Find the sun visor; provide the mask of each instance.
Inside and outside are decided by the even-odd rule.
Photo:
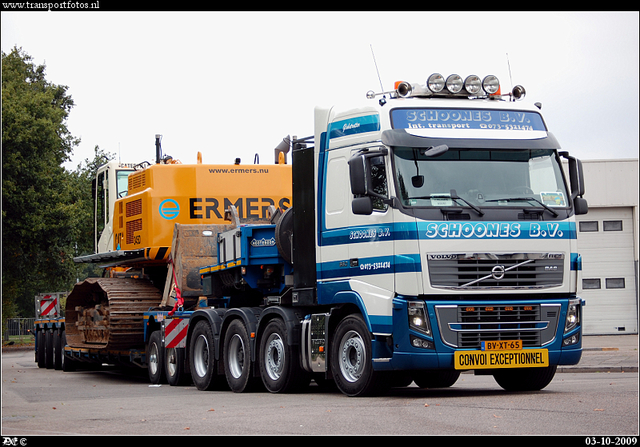
[[[423,137],[408,133],[406,129],[390,129],[382,132],[382,143],[388,146],[419,147],[433,147],[439,145],[445,144],[451,148],[476,148],[499,149],[560,149],[560,145],[552,133],[547,132],[545,138],[529,139],[503,139],[471,138],[445,138]]]

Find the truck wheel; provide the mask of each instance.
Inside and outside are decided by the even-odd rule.
[[[421,388],[444,388],[452,386],[458,379],[460,375],[460,371],[452,370],[427,370],[425,371],[415,371],[412,375],[414,382]]]
[[[167,348],[164,355],[165,363],[165,372],[168,383],[172,386],[178,386],[186,384],[187,377],[185,359],[185,348]]]
[[[557,367],[555,364],[548,367],[524,368],[517,368],[500,371],[494,374],[495,381],[504,389],[508,391],[537,391],[546,387],[552,380],[555,374]]]
[[[150,383],[155,384],[166,383],[166,380],[164,372],[164,350],[162,346],[162,337],[161,333],[158,329],[151,334],[146,352],[148,359],[148,372]]]
[[[353,315],[347,317],[338,324],[334,336],[330,353],[331,359],[331,369],[336,385],[341,392],[349,396],[361,396],[370,395],[380,392],[383,387],[383,376],[380,372],[374,371],[372,361],[372,337],[360,315]]]
[[[234,320],[230,324],[225,334],[223,353],[223,360],[226,379],[228,384],[232,391],[237,392],[241,392],[248,391],[254,387],[256,381],[252,374],[251,351],[250,342],[245,325],[239,320]]]
[[[192,379],[197,389],[203,391],[213,390],[218,384],[216,369],[214,340],[211,328],[209,324],[206,320],[201,320],[196,325],[193,331],[190,344],[189,360]]]
[[[53,330],[50,329],[45,331],[45,367],[48,369],[53,369],[54,364],[53,353],[54,348],[53,343]]]
[[[281,319],[273,319],[266,327],[260,341],[260,370],[262,381],[268,391],[275,393],[296,391],[309,384],[311,377],[300,366],[298,347],[290,344],[285,324]]]

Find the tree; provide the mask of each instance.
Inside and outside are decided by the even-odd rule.
[[[2,255],[3,318],[8,318],[13,311],[33,315],[33,298],[38,293],[66,290],[75,278],[77,269],[72,260],[79,239],[85,227],[87,200],[86,191],[78,188],[80,175],[66,171],[62,165],[69,157],[79,140],[71,135],[65,123],[74,104],[66,86],[53,84],[45,79],[45,65],[34,65],[31,56],[15,46],[9,54],[2,53],[2,225],[3,236]]]

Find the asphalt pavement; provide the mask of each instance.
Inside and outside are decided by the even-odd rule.
[[[587,335],[583,336],[583,352],[580,362],[576,365],[558,367],[557,372],[571,373],[594,372],[638,372],[638,334],[632,335]]]

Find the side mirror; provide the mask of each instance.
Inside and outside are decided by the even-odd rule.
[[[585,199],[581,197],[576,197],[574,200],[574,210],[576,215],[588,214],[588,205],[586,199]]]
[[[373,212],[373,199],[369,196],[364,196],[360,197],[352,199],[352,210],[353,214],[360,215],[371,215]]]
[[[349,160],[350,183],[352,195],[363,195],[367,193],[367,172],[365,158],[363,155],[357,155]]]
[[[588,210],[588,206],[587,201],[583,197],[585,190],[583,170],[581,161],[572,156],[570,156],[568,152],[560,152],[559,155],[560,155],[568,160],[571,191],[571,196],[574,206],[574,211],[576,215],[587,214]]]

